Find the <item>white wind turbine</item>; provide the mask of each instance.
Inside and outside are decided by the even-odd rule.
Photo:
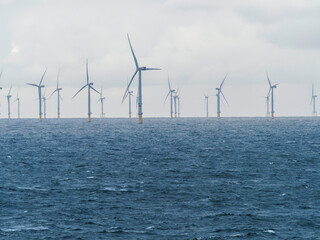
[[[270,92],[271,94],[271,116],[273,120],[274,117],[274,89],[278,87],[276,86],[280,84],[276,84],[272,85],[269,78],[268,74],[266,71],[267,78],[269,85],[270,88],[269,89],[268,95],[266,96],[270,96]]]
[[[217,118],[220,118],[221,111],[220,104],[221,100],[220,95],[220,93],[227,104],[228,104],[228,102],[225,97],[222,91],[222,87],[226,78],[228,74],[228,72],[225,77],[221,83],[219,87],[220,88],[216,88],[217,92],[216,97],[217,95]]]
[[[11,85],[7,96],[5,97],[7,97],[8,107],[8,119],[12,118],[11,117],[11,107],[10,100],[12,96],[10,93],[11,93],[12,86]]]
[[[142,71],[155,70],[161,70],[160,68],[156,68],[140,67],[139,66],[138,62],[133,50],[130,40],[129,35],[127,35],[130,47],[134,60],[136,66],[136,70],[128,85],[124,95],[123,98],[122,102],[124,101],[128,93],[129,89],[130,86],[133,80],[137,73],[139,73],[138,86],[138,123],[142,124],[141,123],[143,122],[142,117],[142,80],[141,75]]]
[[[311,103],[313,106],[313,110],[312,115],[315,116],[317,115],[315,104],[316,103],[316,99],[317,95],[314,94],[314,86],[312,83],[312,92]]]

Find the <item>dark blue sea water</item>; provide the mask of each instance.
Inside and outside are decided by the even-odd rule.
[[[145,119],[144,125],[138,125],[136,119],[94,119],[90,124],[84,119],[49,119],[40,123],[36,120],[0,120],[0,239],[320,239],[320,118],[281,118],[273,120],[262,118],[183,119]]]

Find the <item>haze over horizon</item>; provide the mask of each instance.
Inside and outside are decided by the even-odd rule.
[[[317,63],[320,48],[319,19],[320,2],[314,0],[254,1],[245,0],[240,2],[235,0],[221,1],[198,0],[122,1],[84,1],[74,0],[64,1],[32,0],[24,2],[15,0],[0,0],[0,24],[2,31],[2,37],[0,41],[0,69],[4,70],[0,82],[1,89],[0,108],[1,118],[7,118],[7,101],[5,97],[12,83],[12,102],[16,97],[18,89],[21,100],[21,117],[38,118],[37,91],[25,83],[39,83],[43,70],[48,69],[43,83],[48,87],[46,91],[47,97],[55,90],[58,69],[60,69],[60,83],[62,88],[61,117],[87,117],[87,97],[84,91],[74,99],[70,99],[86,83],[85,62],[88,57],[90,78],[96,89],[104,88],[106,117],[128,117],[128,103],[121,104],[127,81],[133,74],[135,69],[126,34],[129,33],[132,45],[140,65],[150,67],[161,67],[161,71],[142,73],[143,94],[143,109],[144,117],[169,117],[169,102],[163,103],[168,90],[167,79],[169,74],[172,87],[181,89],[181,117],[205,117],[205,103],[203,91],[212,95],[209,99],[209,116],[216,117],[216,88],[229,71],[223,91],[230,105],[222,105],[221,117],[240,116],[265,116],[265,97],[269,89],[265,71],[267,70],[272,83],[281,83],[275,91],[275,116],[311,116],[311,84],[315,83],[315,94],[320,94],[320,70]],[[47,117],[56,117],[56,95],[47,101]],[[92,107],[93,117],[100,117],[99,95],[92,92]],[[13,102],[12,107],[12,118],[17,117],[17,106]],[[135,79],[132,89],[136,95],[137,83]],[[320,103],[317,98],[317,111]],[[133,117],[136,112],[133,106]]]

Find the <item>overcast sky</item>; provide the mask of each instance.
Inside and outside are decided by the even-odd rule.
[[[162,71],[142,72],[143,90],[143,109],[144,117],[169,117],[169,102],[163,103],[168,90],[167,79],[169,75],[173,87],[181,89],[181,116],[205,116],[205,111],[203,91],[212,95],[209,101],[209,116],[216,116],[216,104],[215,89],[221,82],[225,74],[229,72],[223,91],[230,105],[222,105],[222,116],[265,116],[265,97],[268,91],[268,85],[265,73],[267,69],[272,83],[281,83],[275,91],[275,116],[292,116],[311,115],[311,86],[314,82],[316,94],[320,93],[320,70],[319,65],[320,31],[320,0],[228,0],[224,1],[204,0],[160,0],[154,1],[104,0],[30,0],[26,1],[0,0],[0,28],[2,32],[0,40],[0,68],[4,70],[0,83],[1,89],[0,108],[1,117],[7,117],[7,104],[5,96],[11,83],[13,87],[12,93],[14,101],[19,90],[22,117],[38,117],[37,89],[26,85],[27,82],[38,83],[44,70],[48,69],[44,82],[47,88],[46,92],[49,96],[55,87],[57,74],[59,67],[63,101],[61,108],[61,117],[86,117],[87,113],[86,90],[74,99],[71,97],[86,83],[85,62],[88,57],[90,78],[97,90],[103,87],[106,99],[105,110],[107,117],[127,117],[128,103],[121,104],[127,81],[134,73],[135,67],[126,36],[128,32],[140,66],[160,67]],[[56,117],[56,95],[48,100],[48,117]],[[92,107],[93,117],[100,117],[100,107],[97,102],[99,95],[92,94]],[[12,103],[12,117],[17,116],[17,105]],[[137,79],[133,82],[132,91],[137,92]],[[320,106],[320,102],[317,98],[318,111]]]

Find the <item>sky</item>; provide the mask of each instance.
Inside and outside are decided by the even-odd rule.
[[[96,89],[103,89],[103,94],[106,98],[105,107],[106,117],[128,117],[128,102],[121,103],[127,82],[135,71],[135,66],[127,38],[128,33],[140,66],[159,67],[161,71],[142,72],[143,98],[143,117],[168,117],[170,113],[169,101],[164,103],[168,90],[168,76],[173,88],[180,90],[181,110],[181,117],[205,117],[205,101],[203,93],[209,94],[209,116],[216,117],[216,90],[227,72],[228,76],[222,90],[229,103],[221,106],[221,116],[231,117],[244,116],[265,116],[265,97],[269,90],[266,74],[267,70],[272,84],[280,83],[275,91],[275,116],[310,116],[312,111],[311,101],[311,87],[314,82],[316,95],[320,93],[320,69],[318,65],[320,53],[320,2],[316,0],[225,0],[159,0],[155,1],[141,0],[54,0],[0,0],[0,27],[2,31],[0,42],[0,69],[4,70],[0,82],[0,118],[7,118],[7,103],[6,96],[12,84],[12,103],[17,96],[18,91],[21,102],[21,117],[36,118],[38,114],[37,89],[25,83],[38,83],[45,69],[48,69],[43,82],[46,87],[47,105],[47,117],[56,118],[57,106],[56,94],[49,97],[55,89],[58,71],[60,70],[60,83],[62,88],[61,117],[87,117],[87,92],[83,91],[72,100],[72,96],[86,83],[85,63],[89,60],[89,76]],[[99,94],[92,93],[92,109],[93,117],[100,117]],[[12,104],[12,117],[17,117],[17,102]],[[135,95],[137,90],[137,78],[131,86]],[[317,98],[317,110],[320,111],[320,102]],[[136,115],[135,103],[132,114]]]

